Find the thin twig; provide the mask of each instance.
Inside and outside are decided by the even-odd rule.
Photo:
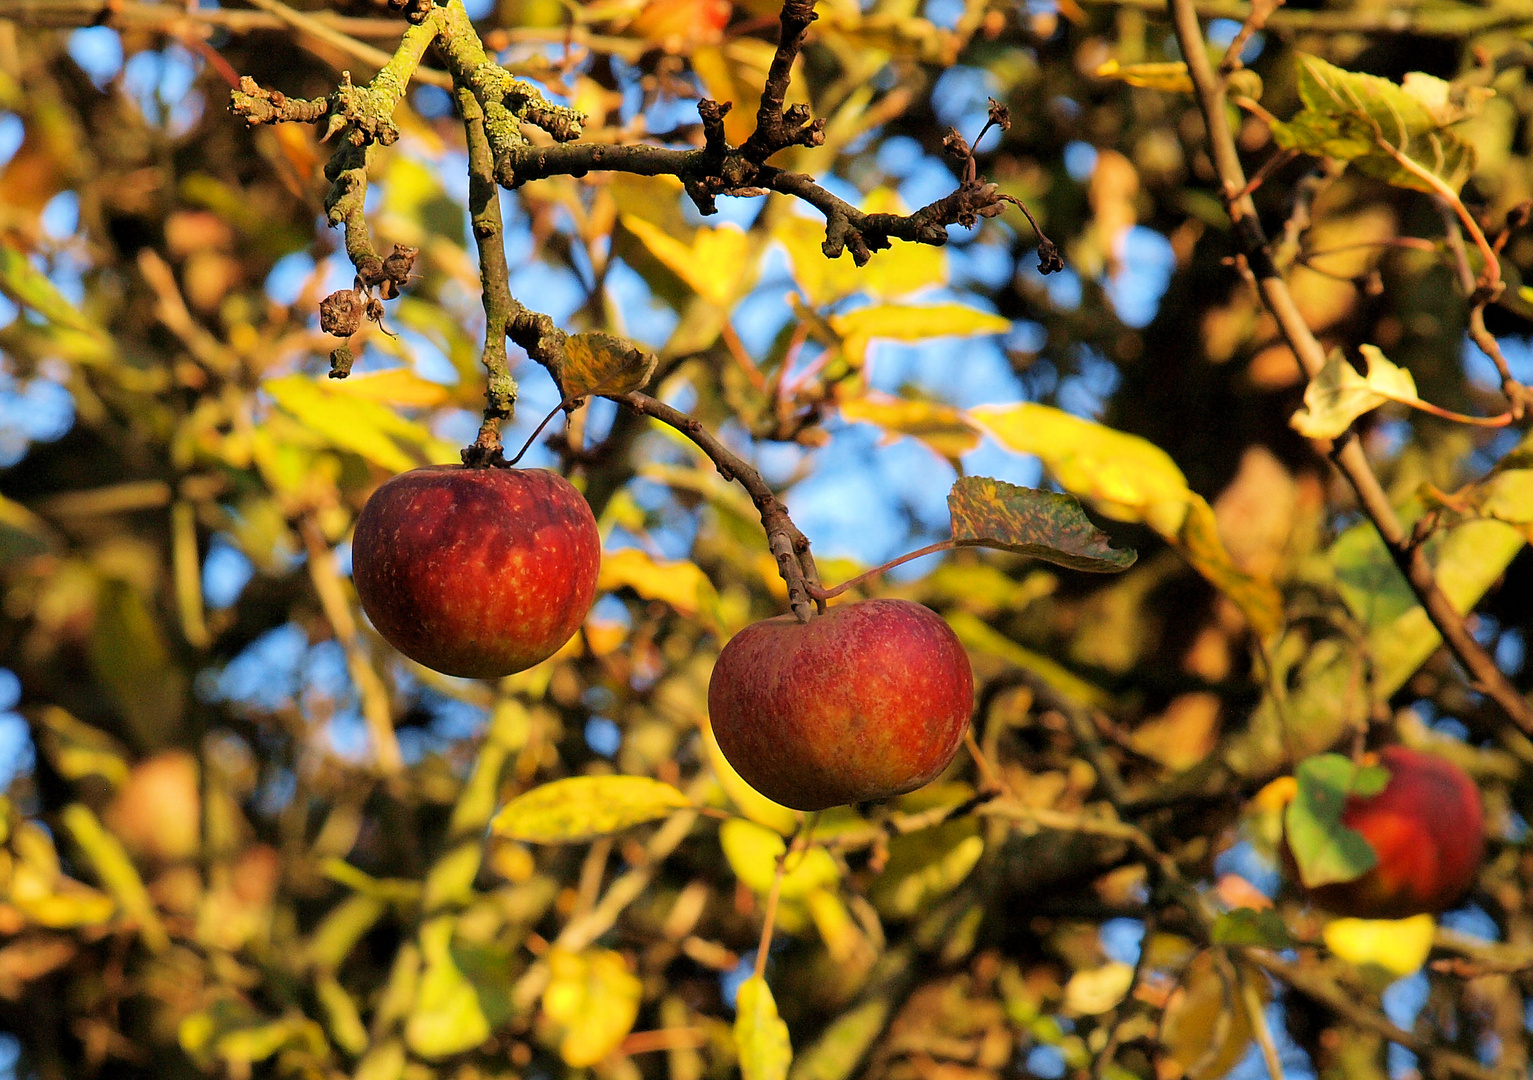
[[[1224,109],[1224,88],[1209,62],[1194,0],[1170,0],[1171,19],[1207,126],[1214,163],[1223,184],[1236,237],[1256,279],[1260,296],[1307,374],[1312,378],[1323,368],[1327,354],[1304,319],[1268,251],[1267,242],[1249,196],[1234,197],[1245,185],[1244,173]],[[1470,633],[1463,617],[1439,587],[1424,550],[1411,542],[1365,455],[1360,442],[1348,433],[1335,442],[1330,456],[1355,489],[1362,508],[1373,523],[1436,628],[1470,676],[1525,734],[1533,734],[1533,709]]]

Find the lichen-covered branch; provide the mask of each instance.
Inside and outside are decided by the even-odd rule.
[[[1245,192],[1245,177],[1225,108],[1225,87],[1209,62],[1194,0],[1169,0],[1173,27],[1194,85],[1237,241],[1256,280],[1259,295],[1308,376],[1313,378],[1325,364],[1326,352],[1302,316],[1287,285],[1274,264],[1250,195]],[[1413,544],[1371,467],[1359,441],[1350,432],[1335,441],[1330,456],[1356,492],[1362,509],[1370,518],[1425,611],[1471,679],[1497,703],[1523,734],[1533,734],[1533,709],[1469,631],[1464,619],[1440,588],[1422,545]]]
[[[758,108],[756,129],[741,147],[741,153],[749,161],[760,164],[782,149],[797,145],[810,147],[824,144],[824,119],[811,120],[807,106],[800,105],[784,108],[793,64],[807,36],[808,28],[817,17],[814,11],[814,0],[785,0],[780,13],[780,36],[763,88]]]
[[[485,340],[480,358],[487,372],[486,403],[483,422],[476,441],[462,455],[467,466],[504,464],[499,425],[512,414],[518,391],[510,372],[505,343],[513,302],[509,289],[509,270],[504,249],[503,222],[491,148],[485,129],[484,113],[472,91],[465,88],[457,92],[459,107],[463,117],[468,154],[471,228],[477,245],[486,321]]]

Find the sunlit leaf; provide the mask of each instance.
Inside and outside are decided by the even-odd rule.
[[[720,843],[731,868],[739,879],[758,894],[766,895],[771,889],[778,861],[787,849],[786,840],[776,832],[742,819],[731,819],[720,826]],[[779,895],[786,900],[801,899],[813,890],[833,886],[840,880],[841,872],[835,861],[823,847],[812,846],[787,856]]]
[[[637,1017],[643,986],[631,972],[620,954],[605,949],[576,954],[564,949],[554,949],[547,956],[551,978],[541,1000],[546,1017],[563,1030],[559,1043],[559,1054],[570,1067],[581,1068],[597,1064],[613,1052],[630,1032]]]
[[[0,242],[0,292],[19,305],[30,309],[50,322],[85,334],[100,341],[105,340],[105,333],[60,292],[49,278],[32,264],[25,252],[7,242]]]
[[[648,383],[658,363],[658,358],[652,353],[614,335],[595,331],[570,335],[564,342],[564,364],[559,370],[559,380],[564,400],[569,401],[595,394],[621,394],[640,389]]]
[[[325,386],[304,375],[291,375],[264,382],[262,387],[280,407],[332,446],[355,453],[377,466],[395,472],[406,471],[422,463],[422,459],[407,452],[401,443],[424,451],[423,457],[435,460],[451,460],[453,455],[423,427],[404,418],[381,402],[349,395],[344,391]]]
[[[127,916],[135,921],[144,944],[152,951],[159,952],[169,946],[169,937],[143,882],[121,842],[101,825],[99,819],[84,805],[75,803],[62,810],[61,820],[92,867],[101,883]]]
[[[1236,568],[1219,537],[1214,515],[1206,500],[1189,489],[1184,475],[1167,453],[1149,441],[1041,404],[1022,403],[1010,406],[986,406],[969,411],[972,418],[1009,450],[1036,455],[1066,490],[1087,500],[1098,512],[1117,520],[1146,523],[1177,547],[1191,565],[1239,604],[1255,629],[1264,636],[1276,629],[1281,620],[1281,596],[1270,581]]]
[[[716,228],[699,228],[690,244],[684,243],[650,222],[631,214],[624,214],[621,219],[624,228],[639,238],[650,252],[705,300],[719,307],[727,306],[735,299],[737,287],[745,271],[750,242],[745,233],[736,226],[726,225]]]
[[[792,1051],[787,1025],[779,1018],[775,1001],[764,979],[752,976],[740,985],[736,1002],[735,1040],[743,1080],[785,1080],[792,1060]]]
[[[1429,192],[1437,190],[1433,179],[1455,193],[1476,167],[1476,149],[1443,126],[1455,113],[1445,93],[1439,96],[1436,88],[1419,82],[1410,91],[1384,78],[1342,70],[1312,55],[1300,54],[1298,90],[1304,108],[1289,121],[1272,125],[1273,140],[1282,147],[1353,163],[1361,171],[1394,185]]]
[[[449,388],[439,383],[424,379],[406,366],[381,371],[351,376],[344,380],[336,380],[330,387],[332,392],[355,396],[396,406],[425,408],[440,405],[449,399]]]
[[[1110,78],[1137,87],[1153,89],[1176,93],[1193,94],[1194,87],[1185,62],[1157,62],[1122,65],[1116,60],[1108,60],[1099,66],[1094,73],[1099,78]]]
[[[122,784],[129,776],[125,749],[120,742],[103,731],[79,720],[65,710],[56,706],[48,706],[39,710],[32,718],[37,739],[55,769],[64,777],[72,781],[78,781],[92,775],[102,777],[113,789]]]
[[[424,964],[414,1004],[405,1025],[405,1040],[410,1050],[421,1058],[436,1059],[467,1051],[481,1044],[490,1035],[490,1027],[473,986],[454,961],[451,948],[455,919],[441,915],[423,924],[419,932],[420,951]]]
[[[1117,572],[1132,565],[1137,555],[1131,550],[1113,548],[1109,537],[1090,522],[1075,496],[1026,488],[986,477],[962,477],[952,486],[948,498],[954,540],[960,544],[990,547],[1027,555],[1073,569],[1096,572]]]
[[[967,649],[989,654],[1030,672],[1071,699],[1104,708],[1111,706],[1113,697],[1101,688],[1075,674],[1053,659],[1017,644],[971,613],[964,611],[955,611],[947,615],[947,621]]]
[[[631,588],[643,599],[664,601],[685,617],[696,617],[701,612],[711,613],[717,602],[717,594],[707,575],[694,563],[688,560],[657,560],[639,548],[624,548],[603,553],[597,586],[598,592],[610,592],[625,587]]]
[[[868,395],[841,402],[840,410],[842,417],[849,422],[871,423],[894,435],[911,436],[919,439],[948,460],[954,461],[980,444],[980,435],[967,421],[961,411],[945,403]]]
[[[1366,839],[1342,823],[1342,813],[1349,795],[1367,796],[1381,791],[1388,780],[1388,770],[1378,766],[1359,766],[1339,754],[1323,754],[1306,759],[1296,768],[1297,792],[1284,814],[1286,836],[1305,886],[1312,887],[1355,879],[1376,865],[1378,856]]]
[[[923,341],[941,337],[986,335],[1004,333],[1011,328],[1010,320],[978,309],[956,304],[917,306],[887,304],[861,308],[829,317],[829,324],[841,339],[843,352],[855,368],[865,363],[868,344],[872,340]]]
[[[572,777],[547,783],[518,796],[500,810],[491,823],[491,830],[500,836],[532,843],[562,843],[588,840],[661,818],[691,805],[686,796],[670,784],[641,776],[599,776],[591,777]]]
[[[1433,945],[1436,923],[1432,914],[1419,914],[1402,920],[1368,920],[1352,918],[1339,918],[1330,922],[1323,928],[1322,935],[1327,948],[1337,957],[1359,966],[1372,965],[1382,968],[1397,979],[1412,975],[1424,965]]]
[[[1322,369],[1309,383],[1304,396],[1305,408],[1294,414],[1289,423],[1300,433],[1310,438],[1338,438],[1360,416],[1389,400],[1410,404],[1419,402],[1414,381],[1409,372],[1393,364],[1375,346],[1363,345],[1361,350],[1368,363],[1368,376],[1360,375],[1337,349],[1332,351]]]
[[[1066,983],[1064,990],[1064,1007],[1069,1014],[1080,1016],[1100,1015],[1115,1007],[1127,994],[1133,983],[1134,967],[1121,961],[1110,961],[1096,968],[1077,970]]]

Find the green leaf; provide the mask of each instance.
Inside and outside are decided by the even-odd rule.
[[[770,891],[776,872],[777,860],[786,852],[786,842],[779,833],[750,821],[737,818],[724,822],[720,829],[720,844],[731,867],[740,881],[760,895],[765,895]],[[787,857],[779,897],[789,901],[802,899],[814,890],[834,886],[841,878],[841,869],[823,847],[813,846]]]
[[[743,1080],[785,1080],[793,1057],[787,1025],[779,1017],[775,1001],[764,979],[753,976],[740,985],[736,1005],[737,1013],[734,1034]]]
[[[1332,351],[1319,373],[1310,381],[1304,396],[1305,407],[1293,415],[1289,424],[1298,432],[1310,438],[1336,438],[1345,432],[1358,417],[1391,400],[1409,405],[1421,405],[1411,373],[1388,360],[1378,348],[1364,344],[1360,349],[1368,363],[1368,375],[1360,375],[1337,348]]]
[[[1353,880],[1376,866],[1377,853],[1362,835],[1341,823],[1348,795],[1368,796],[1379,793],[1388,782],[1389,772],[1380,766],[1359,766],[1339,754],[1324,754],[1306,759],[1296,768],[1297,794],[1284,813],[1287,839],[1305,885],[1312,888],[1326,884]]]
[[[1120,65],[1117,60],[1108,60],[1097,68],[1093,75],[1099,78],[1111,78],[1135,87],[1154,89],[1168,92],[1191,94],[1195,89],[1185,62],[1157,62]]]
[[[831,316],[827,322],[841,339],[843,352],[854,367],[860,367],[865,360],[868,344],[873,338],[904,341],[924,341],[940,337],[985,335],[1003,333],[1011,329],[1010,321],[1000,316],[958,304],[924,306],[878,305]]]
[[[565,356],[564,363],[559,372],[559,380],[564,400],[568,402],[591,395],[620,394],[638,390],[648,383],[658,363],[658,357],[622,338],[601,332],[588,332],[569,336],[564,344]]]
[[[405,1039],[410,1050],[422,1058],[435,1059],[465,1052],[483,1043],[490,1035],[490,1025],[481,1007],[474,987],[454,962],[450,949],[455,921],[451,916],[441,916],[424,923],[419,930],[420,951],[425,963],[414,1005],[405,1026]]]
[[[1429,192],[1437,190],[1430,177],[1456,192],[1476,167],[1475,149],[1443,126],[1456,116],[1446,94],[1439,95],[1436,87],[1417,80],[1409,90],[1377,76],[1345,71],[1313,56],[1300,54],[1298,89],[1304,108],[1288,122],[1273,125],[1273,139],[1280,147],[1353,163],[1360,171],[1394,185]]]
[[[153,952],[161,952],[170,945],[167,932],[141,878],[121,842],[116,836],[104,828],[94,813],[82,804],[75,803],[65,808],[61,815],[62,821],[95,871],[100,882],[128,917],[137,923],[142,942]]]
[[[631,1030],[637,1018],[644,984],[630,972],[621,954],[600,948],[578,954],[558,947],[549,953],[550,981],[542,996],[543,1011],[548,1019],[563,1029],[558,1049],[567,1065],[579,1069],[597,1064],[618,1048]]]
[[[1074,569],[1093,572],[1119,572],[1132,565],[1137,555],[1133,550],[1113,548],[1109,537],[1090,522],[1075,496],[1026,488],[986,477],[960,477],[948,495],[954,541],[960,544],[990,547],[1027,555]]]
[[[1295,940],[1277,912],[1271,909],[1258,910],[1250,908],[1239,908],[1219,915],[1212,929],[1212,942],[1217,945],[1254,946],[1271,949],[1285,949],[1294,946]]]
[[[491,831],[500,836],[532,843],[566,843],[592,839],[664,817],[691,804],[686,795],[671,785],[650,778],[635,776],[601,776],[597,777],[573,777],[550,782],[521,795],[506,805],[491,822]]]
[[[401,443],[413,446],[426,458],[445,461],[452,458],[452,450],[434,438],[424,427],[402,417],[382,403],[323,386],[307,376],[296,374],[264,382],[261,387],[282,409],[331,446],[355,453],[377,466],[395,472],[407,471],[422,463],[421,459],[406,452]]]
[[[60,292],[50,279],[32,264],[24,252],[8,243],[0,243],[0,292],[19,305],[29,308],[51,323],[83,333],[100,341],[106,341],[106,334]]]

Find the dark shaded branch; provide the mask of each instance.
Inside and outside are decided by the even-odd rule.
[[[782,149],[797,145],[810,147],[824,144],[824,119],[810,120],[808,108],[799,104],[784,110],[793,64],[804,43],[809,26],[817,17],[814,11],[814,0],[784,0],[780,15],[780,36],[763,88],[757,112],[757,127],[740,149],[748,161],[760,164]]]
[[[1244,959],[1354,1026],[1372,1032],[1417,1054],[1427,1066],[1423,1071],[1428,1076],[1457,1076],[1469,1080],[1508,1080],[1510,1073],[1485,1067],[1461,1054],[1397,1026],[1376,1010],[1363,1004],[1325,977],[1260,949],[1247,949],[1241,954]]]
[[[1326,352],[1307,324],[1272,259],[1250,195],[1236,195],[1245,188],[1245,178],[1225,109],[1225,89],[1209,62],[1194,0],[1169,0],[1174,30],[1194,84],[1237,241],[1256,280],[1259,295],[1309,377],[1313,378],[1325,364]],[[1411,541],[1366,457],[1360,442],[1349,432],[1334,442],[1330,457],[1354,488],[1361,506],[1374,525],[1425,611],[1469,676],[1489,695],[1524,734],[1533,734],[1533,709],[1470,633],[1464,619],[1438,585],[1423,548]]]

